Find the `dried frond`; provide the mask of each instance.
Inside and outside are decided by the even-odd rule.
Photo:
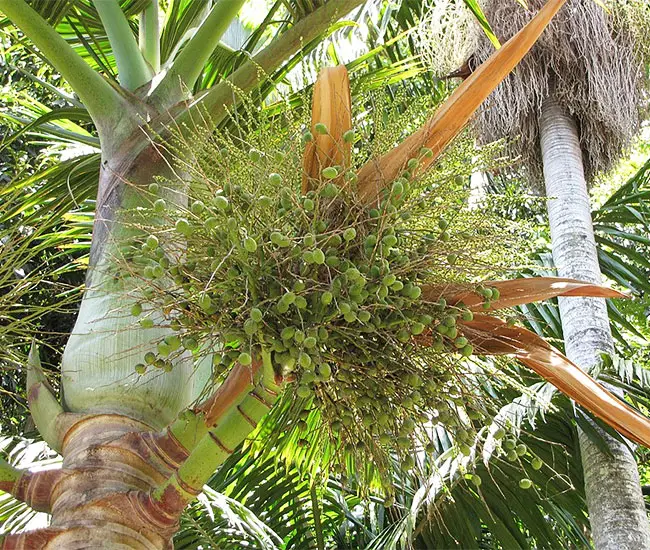
[[[552,92],[563,107],[576,119],[580,134],[587,180],[612,167],[638,130],[640,97],[643,77],[643,52],[639,47],[641,30],[650,13],[635,1],[620,3],[611,2],[611,17],[593,0],[578,0],[565,6],[516,70],[496,90],[481,109],[477,124],[482,142],[489,142],[506,137],[517,137],[511,144],[513,157],[520,155],[534,182],[540,182],[542,175],[538,120],[543,100]],[[483,10],[500,40],[507,39],[526,23],[544,2],[540,0],[531,0],[527,12],[515,0],[486,2]],[[481,45],[473,52],[479,61],[487,58],[494,49],[477,25],[475,31]]]

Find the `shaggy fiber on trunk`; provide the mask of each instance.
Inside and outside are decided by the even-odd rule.
[[[508,136],[519,136],[511,145],[513,156],[521,156],[530,173],[533,184],[541,181],[542,171],[538,118],[542,102],[552,88],[559,103],[577,120],[587,180],[612,167],[637,131],[639,124],[639,110],[643,73],[640,51],[635,50],[634,31],[623,7],[616,8],[609,17],[593,0],[579,0],[566,5],[519,66],[495,91],[481,109],[477,126],[482,142],[490,142]],[[525,10],[514,0],[486,2],[485,13],[499,39],[505,41],[531,17],[542,4],[542,0],[529,0],[530,11]],[[475,54],[478,63],[486,58],[495,50],[487,38],[481,38]]]

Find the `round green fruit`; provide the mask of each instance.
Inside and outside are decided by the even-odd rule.
[[[526,490],[531,488],[533,484],[533,483],[530,479],[524,478],[519,481],[519,487],[522,489]]]
[[[250,312],[250,317],[254,322],[258,323],[262,321],[263,315],[262,311],[258,308],[252,308]]]
[[[338,176],[338,170],[334,167],[327,167],[322,170],[321,174],[324,179],[332,180]],[[321,191],[321,195],[326,198],[333,198],[336,194],[336,189],[333,194],[330,189],[326,194]],[[324,191],[329,186],[325,186]]]
[[[197,349],[199,345],[197,340],[195,338],[191,337],[186,337],[182,339],[182,344],[185,349],[189,351],[193,351]]]
[[[247,252],[252,253],[254,253],[257,249],[257,245],[258,247],[256,240],[250,237],[247,237],[244,241],[244,248]]]
[[[213,200],[213,203],[215,207],[222,211],[226,211],[227,210],[229,206],[229,202],[227,198],[223,196],[219,195],[220,196],[216,196]]]
[[[153,208],[154,212],[159,213],[163,213],[166,209],[167,205],[165,200],[161,198],[162,199],[157,199],[153,204]]]
[[[175,226],[176,231],[177,231],[184,236],[188,236],[192,234],[192,229],[190,223],[185,218],[181,218],[176,221]]]
[[[296,390],[296,394],[301,398],[307,398],[311,396],[312,394],[312,390],[308,387],[310,386],[303,385],[299,385]]]
[[[245,352],[243,352],[238,355],[237,361],[240,365],[245,366],[251,365],[252,361],[252,357],[249,353]]]
[[[154,326],[154,322],[151,318],[147,317],[145,318],[140,320],[140,326],[143,328],[148,329],[153,327]]]

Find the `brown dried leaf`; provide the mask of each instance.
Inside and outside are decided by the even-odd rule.
[[[502,309],[561,296],[572,297],[580,296],[606,298],[626,298],[627,295],[605,286],[567,278],[551,277],[532,277],[501,281],[484,281],[483,286],[499,289],[500,299],[490,301],[491,309]],[[423,289],[423,295],[427,300],[435,301],[444,296],[448,304],[453,305],[461,302],[468,308],[474,311],[482,310],[485,302],[484,297],[474,291],[475,285],[456,285],[449,287],[431,287]]]
[[[503,320],[487,315],[476,315],[473,321],[459,323],[459,329],[475,348],[477,353],[487,355],[513,355],[566,395],[587,409],[628,438],[650,449],[650,420],[616,397],[536,334],[522,327],[509,327]]]
[[[302,190],[304,194],[311,188],[310,181],[318,179],[322,170],[327,167],[341,165],[345,171],[350,165],[351,145],[343,140],[343,135],[352,128],[350,87],[348,74],[345,65],[322,69],[314,86],[312,105],[312,125],[311,130],[314,137],[313,141],[307,143],[303,158],[303,177]],[[316,123],[324,123],[329,131],[327,135],[320,134],[315,131]],[[342,175],[333,182],[340,183],[342,179]]]

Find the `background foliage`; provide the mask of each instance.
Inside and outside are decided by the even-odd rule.
[[[529,372],[510,364],[518,374],[522,391],[486,381],[481,391],[501,405],[501,411],[530,453],[510,462],[495,446],[493,456],[461,456],[451,453],[450,433],[436,432],[436,452],[418,457],[415,475],[406,475],[394,464],[395,499],[379,494],[359,493],[356,479],[324,475],[310,454],[313,443],[279,427],[286,424],[288,411],[269,416],[253,437],[213,476],[204,495],[187,512],[175,541],[176,548],[237,547],[245,540],[254,548],[479,548],[585,547],[588,528],[575,426],[586,427],[585,414]],[[5,19],[0,22],[0,78],[2,98],[0,160],[0,362],[3,454],[23,466],[45,467],[56,460],[38,439],[25,409],[23,364],[28,344],[35,334],[43,345],[42,357],[54,385],[61,351],[74,321],[88,251],[99,165],[98,140],[85,110],[59,77],[21,38]],[[305,109],[305,94],[319,67],[345,61],[352,76],[352,89],[379,124],[383,123],[375,94],[387,94],[398,114],[419,96],[441,101],[452,84],[425,70],[413,32],[423,18],[420,0],[371,2],[298,53],[267,80],[254,98],[273,114],[279,91],[295,90],[289,101],[292,108]],[[626,169],[633,174],[625,183],[597,186],[600,206],[593,212],[602,270],[610,281],[634,295],[634,301],[609,305],[618,354],[602,363],[600,378],[624,388],[638,407],[650,409],[646,317],[650,309],[649,220],[650,160],[641,162]],[[481,199],[491,211],[524,222],[536,236],[535,249],[521,266],[521,275],[553,273],[542,201],[522,194],[519,168],[498,158],[498,150],[489,152],[489,185]],[[269,3],[263,20],[239,20],[206,65],[195,92],[226,77],[276,33],[314,9],[318,2],[296,1]],[[33,0],[31,5],[38,8],[88,62],[115,79],[115,65],[105,34],[90,1],[56,2]],[[169,0],[161,55],[165,59],[203,10],[202,2]],[[524,307],[517,313],[529,326],[561,347],[560,315],[553,303]],[[17,531],[36,519],[23,506],[2,494],[0,517],[5,531]],[[445,162],[459,173],[457,184],[470,193],[470,177],[463,155],[448,156]],[[121,4],[134,26],[144,0],[123,0]],[[636,451],[648,484],[647,451]],[[536,489],[522,491],[518,482],[523,478],[534,480]],[[275,445],[261,447],[258,439],[273,433]],[[648,145],[641,143],[636,157],[648,157]],[[543,458],[544,467],[533,469],[533,457]],[[469,475],[469,461],[476,462],[476,472]]]

